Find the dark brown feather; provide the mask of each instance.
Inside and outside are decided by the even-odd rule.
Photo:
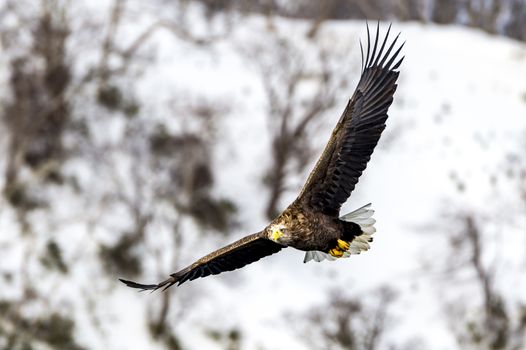
[[[165,290],[175,284],[181,285],[183,283],[194,279],[237,269],[256,261],[266,256],[276,253],[285,247],[268,239],[263,231],[258,233],[247,236],[233,243],[213,252],[198,260],[191,265],[173,274],[166,280],[158,284],[141,284],[126,280],[120,279],[120,281],[130,287],[145,290],[154,290],[161,289]]]
[[[398,36],[393,41],[382,57],[390,31],[390,27],[378,51],[379,28],[377,27],[376,36],[372,53],[369,30],[367,51],[360,80],[354,93],[335,128],[323,153],[310,175],[297,200],[315,210],[331,216],[338,216],[341,205],[348,199],[369,160],[385,126],[388,109],[392,102],[399,72],[395,71],[401,64],[403,57],[391,68],[402,48],[403,44],[396,50],[392,57],[388,57],[395,46]]]

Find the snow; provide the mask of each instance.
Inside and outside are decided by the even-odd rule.
[[[438,262],[448,257],[447,245],[438,243],[434,233],[422,230],[448,207],[483,213],[497,222],[516,216],[513,224],[500,223],[499,251],[509,250],[502,268],[513,271],[497,283],[507,286],[511,277],[516,287],[508,293],[519,300],[526,285],[523,270],[523,210],[512,182],[502,178],[501,164],[508,154],[524,151],[522,138],[526,129],[526,78],[526,48],[524,44],[461,27],[426,25],[415,23],[394,23],[393,27],[406,42],[398,89],[384,136],[350,200],[342,210],[343,214],[372,201],[377,223],[374,243],[368,252],[341,261],[303,264],[303,252],[287,250],[235,272],[195,281],[168,292],[181,303],[192,294],[191,307],[180,319],[170,321],[181,337],[185,349],[220,349],[219,345],[205,336],[203,328],[228,329],[239,326],[243,333],[243,349],[308,349],[308,345],[283,320],[283,314],[304,311],[325,301],[329,290],[338,287],[366,299],[371,290],[385,284],[393,286],[399,294],[392,310],[398,322],[387,332],[385,344],[403,344],[418,336],[433,350],[457,348],[443,316],[443,293],[421,267],[423,256]],[[248,17],[238,22],[230,35],[209,47],[189,44],[162,30],[153,37],[156,58],[137,82],[139,99],[148,101],[147,112],[155,119],[168,121],[175,130],[182,127],[166,107],[172,103],[184,105],[195,93],[217,103],[226,100],[231,108],[217,127],[216,164],[217,184],[216,193],[233,199],[238,206],[241,223],[225,238],[213,237],[184,254],[178,263],[183,265],[221,245],[265,227],[263,212],[266,196],[260,177],[262,168],[269,163],[269,126],[265,116],[265,99],[257,69],[239,49],[245,45],[271,43],[264,18]],[[81,216],[84,204],[57,190],[64,200],[53,206],[58,221],[70,217],[69,233],[59,232],[54,237],[64,243],[66,261],[80,259],[73,269],[71,279],[57,292],[57,300],[67,297],[69,283],[79,286],[73,296],[79,341],[94,348],[128,349],[133,348],[163,348],[152,340],[146,327],[147,306],[160,300],[160,294],[135,293],[104,277],[97,263],[97,244],[89,239],[109,239],[108,230],[126,226],[126,217],[116,212],[112,221],[94,233],[87,228],[87,220],[97,220],[97,215],[88,210],[88,218]],[[352,67],[360,67],[360,53],[356,48],[357,38],[365,36],[365,24],[360,21],[328,22],[320,33],[319,43],[327,45],[338,43],[354,48],[346,59]],[[16,240],[17,218],[3,201],[0,205],[0,249],[3,270],[16,270],[24,250],[23,245],[3,245]],[[341,91],[337,103],[312,141],[320,152],[357,82],[359,72],[355,70],[348,89]],[[308,59],[310,44],[304,34],[308,26],[306,22],[276,18],[275,24],[280,31],[293,38]],[[122,139],[124,125],[118,120],[107,121],[99,136],[105,141]],[[74,163],[68,164],[88,182],[90,170]],[[451,176],[458,176],[466,185],[465,191],[458,193]],[[97,294],[91,294],[91,306],[80,301],[92,284]],[[158,238],[166,242],[170,232],[162,232],[144,239],[150,242]],[[122,178],[130,168],[129,159],[115,157],[122,165]],[[294,199],[299,187],[285,193],[282,205]],[[156,261],[145,262],[147,271],[157,271]],[[497,187],[490,186],[489,175],[498,176]],[[101,324],[96,326],[88,313],[96,314]],[[191,237],[198,229],[190,225],[186,234]],[[306,171],[294,183],[300,184],[308,176]],[[160,270],[170,273],[173,267],[164,265]],[[52,288],[48,281],[41,284],[46,291]],[[44,225],[36,228],[44,232],[52,229]],[[98,327],[104,328],[104,336],[100,338]],[[2,290],[2,297],[9,297],[9,291]],[[143,259],[155,259],[149,252]],[[146,273],[146,279],[159,277]]]

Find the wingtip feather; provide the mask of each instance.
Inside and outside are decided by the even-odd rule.
[[[386,63],[385,68],[388,69],[392,70],[397,68],[391,68],[391,66],[398,55],[404,46],[406,42],[404,41],[393,55],[390,60]]]
[[[127,286],[131,288],[140,289],[141,292],[149,290],[153,292],[163,287],[162,291],[164,291],[176,283],[175,277],[171,277],[166,280],[158,284],[141,284],[136,282],[123,279],[118,279]]]
[[[396,49],[394,55],[389,55],[395,46],[400,36],[401,32],[399,32],[390,44],[384,55],[384,49],[388,41],[389,35],[392,27],[392,23],[389,24],[386,34],[380,44],[379,39],[379,21],[377,24],[376,32],[374,40],[374,44],[371,40],[371,32],[368,24],[366,20],[367,38],[367,47],[364,65],[363,63],[362,74],[367,68],[371,68],[377,66],[391,71],[395,69],[396,65],[392,68],[390,67],[393,63],[406,42]],[[395,63],[399,63],[398,59]]]
[[[359,40],[361,55],[361,70],[362,74],[365,68],[364,65],[364,56],[363,47],[361,39]]]
[[[376,52],[379,36],[379,20],[377,23],[376,33],[374,42],[374,46],[372,52],[369,63],[368,61],[366,65],[366,66],[370,67],[372,64],[376,54]]]
[[[140,289],[144,291],[145,290],[154,290],[157,286],[157,284],[141,284],[133,281],[122,279],[118,279],[127,286],[131,288]]]

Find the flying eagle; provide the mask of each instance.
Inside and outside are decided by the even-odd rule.
[[[362,59],[361,78],[355,91],[334,129],[325,149],[306,182],[300,194],[288,208],[261,231],[247,236],[207,255],[182,270],[171,274],[169,278],[157,284],[143,284],[121,279],[123,283],[130,287],[145,290],[167,289],[176,283],[180,285],[184,282],[241,268],[264,257],[278,252],[283,248],[292,247],[306,252],[304,262],[330,260],[345,258],[369,249],[369,244],[375,231],[370,204],[340,217],[339,212],[342,205],[349,197],[364,170],[385,127],[388,109],[392,102],[397,85],[398,69],[404,58],[397,58],[402,48],[403,44],[391,55],[400,34],[386,47],[391,26],[388,30],[379,47],[379,26],[377,26],[376,35],[371,51],[370,33],[367,26],[367,51],[364,60],[364,51],[360,41]]]

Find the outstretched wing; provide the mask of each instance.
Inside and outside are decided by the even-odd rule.
[[[377,26],[376,36],[371,53],[371,44],[369,30],[367,26],[368,42],[365,62],[361,43],[362,55],[362,72],[360,80],[354,93],[336,126],[324,151],[310,175],[297,200],[310,207],[325,214],[337,216],[341,206],[349,197],[366,166],[385,126],[388,109],[393,100],[393,96],[397,87],[396,82],[399,74],[397,70],[403,59],[397,59],[403,44],[389,57],[398,39],[398,35],[384,53],[390,30],[390,26],[378,52],[379,40],[379,26]]]
[[[220,273],[237,269],[254,262],[266,256],[276,253],[285,247],[268,239],[262,231],[258,233],[247,236],[233,243],[213,252],[198,260],[191,265],[173,274],[166,280],[157,284],[141,284],[126,280],[120,279],[120,281],[130,287],[145,290],[156,290],[162,288],[165,290],[175,284],[181,285],[182,283],[210,275],[215,275]]]

